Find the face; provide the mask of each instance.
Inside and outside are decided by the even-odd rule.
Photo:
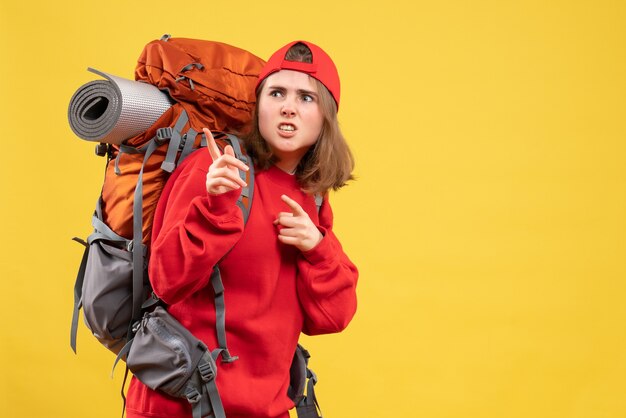
[[[285,171],[290,172],[294,171],[301,159],[312,145],[316,143],[321,131],[323,122],[323,116],[320,106],[317,86],[313,78],[302,72],[287,70],[282,70],[267,77],[259,97],[258,108],[258,119],[260,133],[278,160],[276,165]]]

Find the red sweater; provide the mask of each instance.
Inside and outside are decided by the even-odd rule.
[[[205,184],[207,171],[212,161],[206,148],[192,154],[173,174],[163,190],[154,219],[152,249],[149,270],[150,279],[155,292],[169,306],[168,311],[211,349],[218,347],[215,326],[215,311],[210,276],[213,266],[219,262],[225,292],[227,341],[230,353],[240,359],[228,364],[218,362],[217,384],[228,418],[280,417],[288,418],[293,402],[288,398],[289,370],[300,332],[310,335],[338,332],[346,327],[356,311],[357,269],[347,257],[332,230],[332,212],[326,198],[318,215],[313,198],[301,191],[295,178],[275,167],[256,172],[252,208],[245,229],[241,212],[236,203],[240,191],[233,191],[220,195],[208,195]],[[304,253],[277,240],[277,228],[273,223],[278,213],[290,210],[279,197],[284,193],[301,205],[323,234],[323,239],[316,247]],[[176,399],[149,389],[135,378],[128,389],[127,418],[148,417],[191,417],[191,409],[186,399]]]

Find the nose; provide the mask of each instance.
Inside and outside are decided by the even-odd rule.
[[[284,117],[291,117],[295,116],[295,110],[291,104],[287,103],[286,103],[282,106],[281,111],[281,115]]]

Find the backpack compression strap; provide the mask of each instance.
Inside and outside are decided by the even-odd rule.
[[[225,325],[225,313],[224,288],[219,267],[217,264],[213,270],[210,280],[214,291],[214,300],[216,315],[216,331],[219,348],[213,351],[214,358],[218,352],[222,357],[222,361],[229,363],[238,359],[237,355],[232,357],[227,347]],[[252,200],[254,187],[254,166],[250,163],[248,158],[243,154],[239,138],[233,135],[227,134],[226,138],[232,147],[236,158],[243,162],[250,167],[246,178],[246,173],[239,169],[240,177],[248,184],[242,190],[237,203],[242,212],[245,224],[249,218],[250,209],[252,204]]]
[[[243,152],[239,138],[230,134],[226,134],[226,138],[232,147],[236,158],[241,161],[249,167],[249,171],[247,173],[241,170],[239,170],[240,177],[246,182],[247,186],[242,188],[241,194],[237,201],[237,204],[242,211],[244,221],[244,225],[247,223],[252,205],[254,185],[254,165]]]
[[[298,343],[294,360],[297,364],[296,367],[300,368],[299,375],[300,382],[298,382],[299,386],[295,389],[297,392],[293,394],[296,402],[296,410],[298,418],[322,418],[321,409],[319,405],[315,394],[314,387],[317,382],[317,376],[308,366],[310,355],[308,351]],[[323,195],[319,194],[314,195],[317,212],[320,212],[323,201]],[[306,384],[306,397],[302,393]]]
[[[191,404],[193,418],[199,418],[209,416],[216,418],[226,418],[222,402],[216,384],[215,380],[217,373],[217,369],[215,360],[217,355],[205,351],[198,364],[197,369],[200,381],[198,381],[195,373],[187,387],[184,394],[187,400]]]

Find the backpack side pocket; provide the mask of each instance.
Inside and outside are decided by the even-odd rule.
[[[83,312],[85,323],[99,341],[110,350],[117,354],[125,344],[130,324],[132,320],[132,274],[133,270],[132,253],[125,248],[120,248],[103,240],[96,239],[89,244],[89,254],[86,265],[82,293]]]

